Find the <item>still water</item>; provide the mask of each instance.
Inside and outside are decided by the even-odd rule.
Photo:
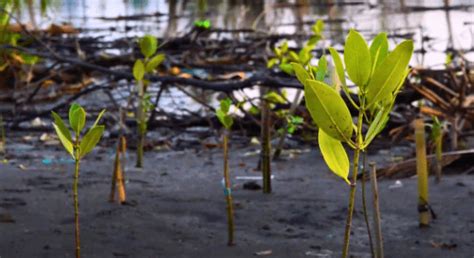
[[[51,0],[46,13],[41,15],[38,7],[33,13],[26,8],[17,14],[25,22],[31,22],[31,17],[35,17],[34,23],[41,27],[46,27],[53,23],[70,23],[81,30],[80,37],[93,37],[110,39],[139,36],[148,33],[164,38],[175,37],[185,34],[197,19],[210,19],[213,28],[234,29],[253,28],[271,34],[310,33],[310,26],[316,19],[324,19],[326,23],[326,37],[330,45],[341,47],[348,29],[355,28],[362,32],[366,37],[371,37],[381,31],[387,31],[392,37],[392,43],[400,42],[402,38],[396,36],[407,35],[415,40],[416,50],[423,48],[427,51],[425,55],[417,54],[411,64],[416,66],[443,67],[446,59],[446,50],[451,49],[461,50],[469,61],[474,61],[474,0],[307,0],[154,0]],[[165,102],[163,108],[170,110],[181,103]],[[446,1],[453,8],[448,11],[436,7],[443,7]],[[169,94],[181,95],[181,93],[173,91]],[[136,19],[122,19],[125,17],[133,17]],[[251,96],[258,92],[248,92]]]
[[[381,31],[387,31],[394,35],[412,35],[419,49],[421,45],[421,38],[429,39],[424,46],[428,52],[424,58],[418,57],[414,65],[440,66],[445,60],[445,50],[451,48],[462,50],[474,59],[471,52],[474,48],[474,0],[453,0],[448,2],[451,7],[466,7],[447,11],[433,8],[445,6],[443,0],[325,0],[215,0],[200,1],[194,0],[52,0],[45,15],[41,16],[37,10],[35,17],[38,26],[45,26],[49,24],[66,22],[84,30],[81,36],[104,36],[110,38],[116,38],[126,36],[137,36],[148,33],[161,37],[172,37],[181,35],[187,32],[196,19],[205,18],[210,20],[213,27],[230,29],[255,28],[270,33],[291,33],[309,31],[310,24],[317,19],[327,19],[327,37],[335,45],[342,43],[348,28],[355,28],[370,36]],[[115,18],[136,15],[136,20],[115,19]],[[22,20],[31,18],[25,10],[20,13]],[[144,18],[138,16],[143,14],[150,15]]]

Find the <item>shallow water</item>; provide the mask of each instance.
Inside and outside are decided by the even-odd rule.
[[[310,33],[310,26],[317,18],[326,20],[326,37],[330,45],[341,48],[348,29],[356,28],[368,38],[381,31],[387,31],[391,37],[392,44],[400,42],[404,36],[413,37],[417,50],[426,49],[426,54],[416,54],[411,64],[415,66],[443,67],[446,59],[446,50],[451,49],[463,50],[468,59],[474,61],[474,2],[470,0],[449,0],[451,7],[465,7],[448,11],[442,10],[413,10],[419,7],[444,7],[444,0],[347,0],[343,1],[277,0],[206,0],[202,1],[170,0],[121,0],[53,0],[47,10],[46,15],[41,15],[38,7],[35,12],[35,18],[37,25],[45,27],[52,23],[70,23],[83,30],[80,36],[87,37],[91,36],[109,39],[138,36],[148,33],[164,38],[182,35],[188,31],[196,19],[210,19],[213,28],[237,29],[253,28],[270,33],[285,34],[304,32]],[[169,95],[174,95],[174,101],[165,95],[160,106],[170,111],[176,109],[176,97],[178,102],[187,103],[186,96],[180,92],[171,91]],[[20,14],[23,21],[30,21],[30,16],[25,7]],[[114,18],[146,14],[149,17],[139,17],[135,20]],[[247,92],[250,96],[258,95],[258,89]],[[289,98],[294,93],[289,89]],[[195,110],[199,106],[189,108]]]

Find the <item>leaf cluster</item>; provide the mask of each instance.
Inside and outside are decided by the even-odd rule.
[[[230,114],[230,108],[232,104],[232,100],[230,98],[226,98],[222,100],[221,99],[219,108],[216,111],[216,115],[218,119],[224,127],[228,130],[230,130],[234,122],[232,117]]]
[[[72,131],[72,134],[71,132],[58,114],[53,111],[52,116],[54,121],[53,126],[60,141],[67,152],[71,155],[74,160],[80,160],[87,154],[92,151],[99,141],[106,127],[98,124],[105,111],[105,109],[101,111],[93,124],[81,140],[80,135],[82,130],[83,130],[86,123],[86,111],[78,104],[72,104],[69,110],[69,125]],[[71,137],[74,132],[75,138]]]
[[[390,52],[386,33],[381,33],[377,35],[369,46],[363,37],[355,30],[351,30],[347,37],[344,49],[344,63],[337,51],[332,48],[328,48],[335,66],[339,85],[329,85],[318,79],[318,72],[314,72],[310,66],[306,69],[299,63],[291,63],[299,81],[304,85],[306,105],[312,118],[319,128],[318,140],[321,151],[327,164],[332,171],[346,181],[349,173],[349,160],[342,143],[348,144],[351,148],[363,151],[382,130],[388,121],[390,112],[393,107],[396,97],[408,73],[408,65],[413,52],[413,41],[407,40],[396,46],[394,50]],[[340,95],[337,86],[341,86],[354,107],[358,109],[360,121],[357,126],[353,124],[352,117],[346,104]],[[346,73],[351,81],[358,87],[358,101],[351,99],[346,81]],[[369,128],[363,137],[362,135],[362,123],[366,123]]]

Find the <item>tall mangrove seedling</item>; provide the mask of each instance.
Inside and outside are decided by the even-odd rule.
[[[145,137],[147,130],[147,112],[152,109],[153,106],[150,101],[150,97],[147,93],[147,88],[149,84],[149,81],[145,79],[145,75],[153,73],[158,66],[165,60],[165,54],[156,54],[158,47],[158,42],[156,38],[150,35],[146,35],[139,39],[139,44],[140,50],[144,58],[136,60],[136,61],[133,67],[133,74],[137,84],[138,102],[136,113],[137,128],[138,134],[136,167],[143,167],[143,157]]]
[[[104,110],[100,113],[92,126],[82,138],[80,136],[83,129],[86,123],[86,112],[79,104],[72,104],[69,110],[69,124],[74,134],[74,139],[71,133],[61,118],[57,113],[52,112],[52,116],[54,120],[53,125],[59,139],[65,149],[72,157],[75,162],[75,168],[73,188],[75,228],[75,254],[76,258],[80,258],[80,245],[79,222],[78,186],[80,162],[85,155],[92,151],[99,141],[105,128],[103,125],[98,125],[98,123],[105,111]]]
[[[409,40],[400,43],[393,51],[389,52],[389,44],[385,33],[377,34],[369,48],[363,36],[352,29],[347,37],[344,49],[344,58],[345,70],[341,58],[336,50],[331,47],[329,50],[333,60],[340,85],[330,85],[316,80],[317,76],[310,65],[307,70],[299,64],[294,63],[293,68],[298,79],[304,86],[306,105],[312,118],[319,128],[318,137],[319,147],[324,159],[330,170],[343,179],[350,187],[349,204],[342,253],[342,257],[347,257],[349,250],[349,244],[356,189],[356,182],[359,166],[359,156],[386,125],[397,95],[401,88],[408,73],[408,65],[413,52],[413,42]],[[353,124],[352,115],[337,89],[340,86],[346,94],[350,103],[358,110],[357,123]],[[357,87],[358,100],[353,100],[350,95],[345,76],[346,72],[349,78]],[[350,161],[342,143],[345,143],[354,150],[352,169],[352,181],[349,180]],[[368,127],[367,133],[362,131],[364,122]]]
[[[233,119],[229,113],[230,108],[231,104],[231,100],[227,98],[221,101],[219,109],[216,110],[216,115],[218,119],[224,127],[223,133],[224,171],[224,193],[226,198],[227,206],[228,232],[228,245],[231,246],[234,244],[234,224],[233,205],[231,191],[231,186],[229,170],[228,159],[228,143],[229,135],[231,128],[233,124]]]

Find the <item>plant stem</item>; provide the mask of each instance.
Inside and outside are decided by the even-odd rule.
[[[79,222],[79,213],[78,192],[78,187],[79,175],[80,161],[77,157],[75,160],[75,169],[74,178],[73,189],[74,207],[75,227],[75,254],[76,258],[80,258],[80,243]]]
[[[262,100],[262,123],[261,127],[262,147],[262,166],[263,188],[263,193],[271,193],[272,189],[271,188],[271,154],[270,131],[270,114],[269,105],[266,100]]]
[[[436,183],[438,183],[441,181],[442,171],[442,148],[443,136],[442,129],[441,131],[435,140],[435,144],[436,162]]]
[[[143,166],[143,155],[144,149],[143,151],[144,144],[145,128],[146,124],[144,106],[144,96],[145,92],[144,85],[143,81],[139,81],[138,84],[138,95],[139,101],[138,99],[137,115],[136,117],[137,121],[138,135],[137,150],[137,154],[136,167],[138,168],[142,168]]]
[[[362,96],[361,103],[358,116],[356,136],[356,141],[353,160],[353,168],[352,181],[350,187],[350,191],[348,211],[346,222],[344,238],[344,243],[342,255],[343,258],[347,257],[349,251],[350,237],[351,228],[353,213],[355,202],[356,184],[359,165],[359,159],[361,148],[363,144],[362,139],[362,132],[363,116],[365,105],[365,100]]]
[[[364,218],[366,225],[371,253],[372,257],[375,257],[375,254],[373,244],[372,235],[370,225],[368,218],[368,213],[366,201],[366,186],[365,188],[366,182],[367,162],[367,151],[363,152],[363,159],[362,180],[362,189],[361,187],[362,193],[362,204],[363,208]]]
[[[376,240],[376,258],[382,258],[384,257],[383,246],[383,240],[381,227],[381,223],[379,201],[378,187],[377,180],[376,167],[375,163],[371,162],[370,165],[371,169],[370,172],[371,172],[370,176],[373,196],[374,221],[375,234]]]
[[[231,191],[231,187],[229,171],[228,158],[228,135],[229,131],[225,130],[223,136],[224,166],[225,193],[226,197],[227,205],[228,229],[228,245],[230,246],[234,245],[234,222],[233,207]]]
[[[143,161],[144,149],[143,151],[144,143],[144,134],[142,133],[140,128],[138,128],[139,132],[137,146],[137,154],[136,167],[138,168],[142,168],[143,166]],[[138,126],[140,127],[140,125]]]
[[[428,189],[428,174],[426,153],[425,134],[424,122],[423,119],[416,119],[414,122],[415,131],[417,168],[418,182],[418,192],[419,196],[418,201],[418,205],[419,219],[420,227],[424,227],[429,225],[430,218]]]

